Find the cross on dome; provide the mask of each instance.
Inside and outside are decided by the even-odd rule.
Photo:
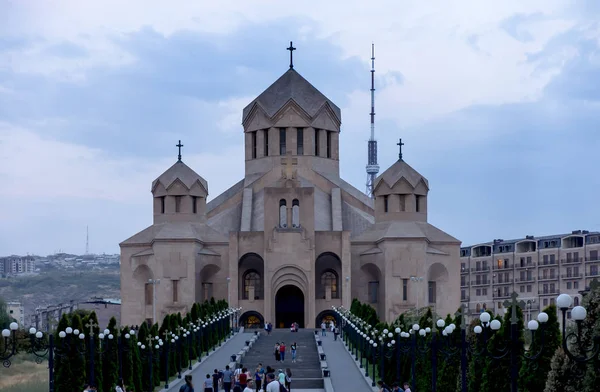
[[[293,44],[291,40],[290,42],[290,46],[286,49],[290,51],[290,66],[288,67],[292,68],[294,67],[293,64],[293,51],[297,49],[293,46]]]
[[[181,148],[184,146],[181,142],[181,140],[179,140],[178,144],[175,146],[178,147],[178,161],[181,161],[182,159],[181,152]]]

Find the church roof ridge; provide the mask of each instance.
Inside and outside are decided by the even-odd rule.
[[[255,104],[258,104],[266,113],[269,117],[273,117],[290,99],[297,103],[309,116],[314,117],[325,104],[329,105],[332,111],[341,123],[341,109],[336,105],[293,68],[290,68],[249,104],[243,110],[242,122],[244,122],[250,114]]]
[[[165,188],[169,188],[175,181],[180,180],[189,190],[198,181],[208,194],[208,185],[207,181],[188,166],[180,160],[179,160],[152,182],[152,190],[154,190],[159,181]]]
[[[422,180],[428,189],[429,187],[428,180],[418,172],[402,159],[399,159],[392,165],[376,178],[374,185],[375,190],[381,181],[383,181],[391,188],[399,181],[403,178],[415,189]]]

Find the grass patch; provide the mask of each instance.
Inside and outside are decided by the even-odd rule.
[[[35,363],[32,355],[17,355],[11,359],[11,366],[8,368],[0,367],[0,391],[5,392],[35,392],[48,390],[48,364],[46,360],[40,364]]]

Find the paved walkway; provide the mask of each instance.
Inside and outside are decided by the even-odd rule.
[[[185,374],[192,374],[195,390],[203,390],[202,383],[205,378],[207,373],[212,374],[215,368],[222,370],[231,362],[231,355],[235,355],[245,346],[245,342],[254,335],[253,331],[249,333],[238,333],[215,351],[212,351],[208,357],[204,356],[201,363],[196,363],[191,371],[182,372],[182,379],[175,379],[170,382],[168,391],[179,391],[179,389],[184,383],[183,379]],[[164,382],[161,391],[165,391]]]
[[[335,341],[332,333],[328,333],[326,337],[321,337],[322,341],[323,350],[326,355],[327,363],[330,373],[330,378],[334,391],[348,391],[359,392],[368,391],[370,392],[374,390],[367,382],[363,374],[344,346],[343,341],[339,338]]]

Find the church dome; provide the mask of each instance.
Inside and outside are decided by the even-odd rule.
[[[332,102],[296,71],[292,67],[278,79],[247,106],[243,110],[243,115],[242,122],[245,122],[255,105],[259,105],[271,119],[288,101],[292,100],[306,112],[312,119],[325,104],[329,106],[339,122],[341,122],[341,110]]]
[[[413,168],[400,158],[398,161],[391,166],[379,176],[375,179],[374,189],[377,189],[382,181],[390,188],[394,188],[403,178],[411,187],[416,189],[421,182],[427,190],[429,187],[428,180],[419,173]]]
[[[187,191],[195,191],[192,193],[198,193],[198,196],[208,196],[208,185],[206,180],[199,175],[182,161],[178,160],[178,161],[152,182],[152,192],[155,192],[160,184],[166,190],[167,190],[176,184],[180,184],[187,188]]]

